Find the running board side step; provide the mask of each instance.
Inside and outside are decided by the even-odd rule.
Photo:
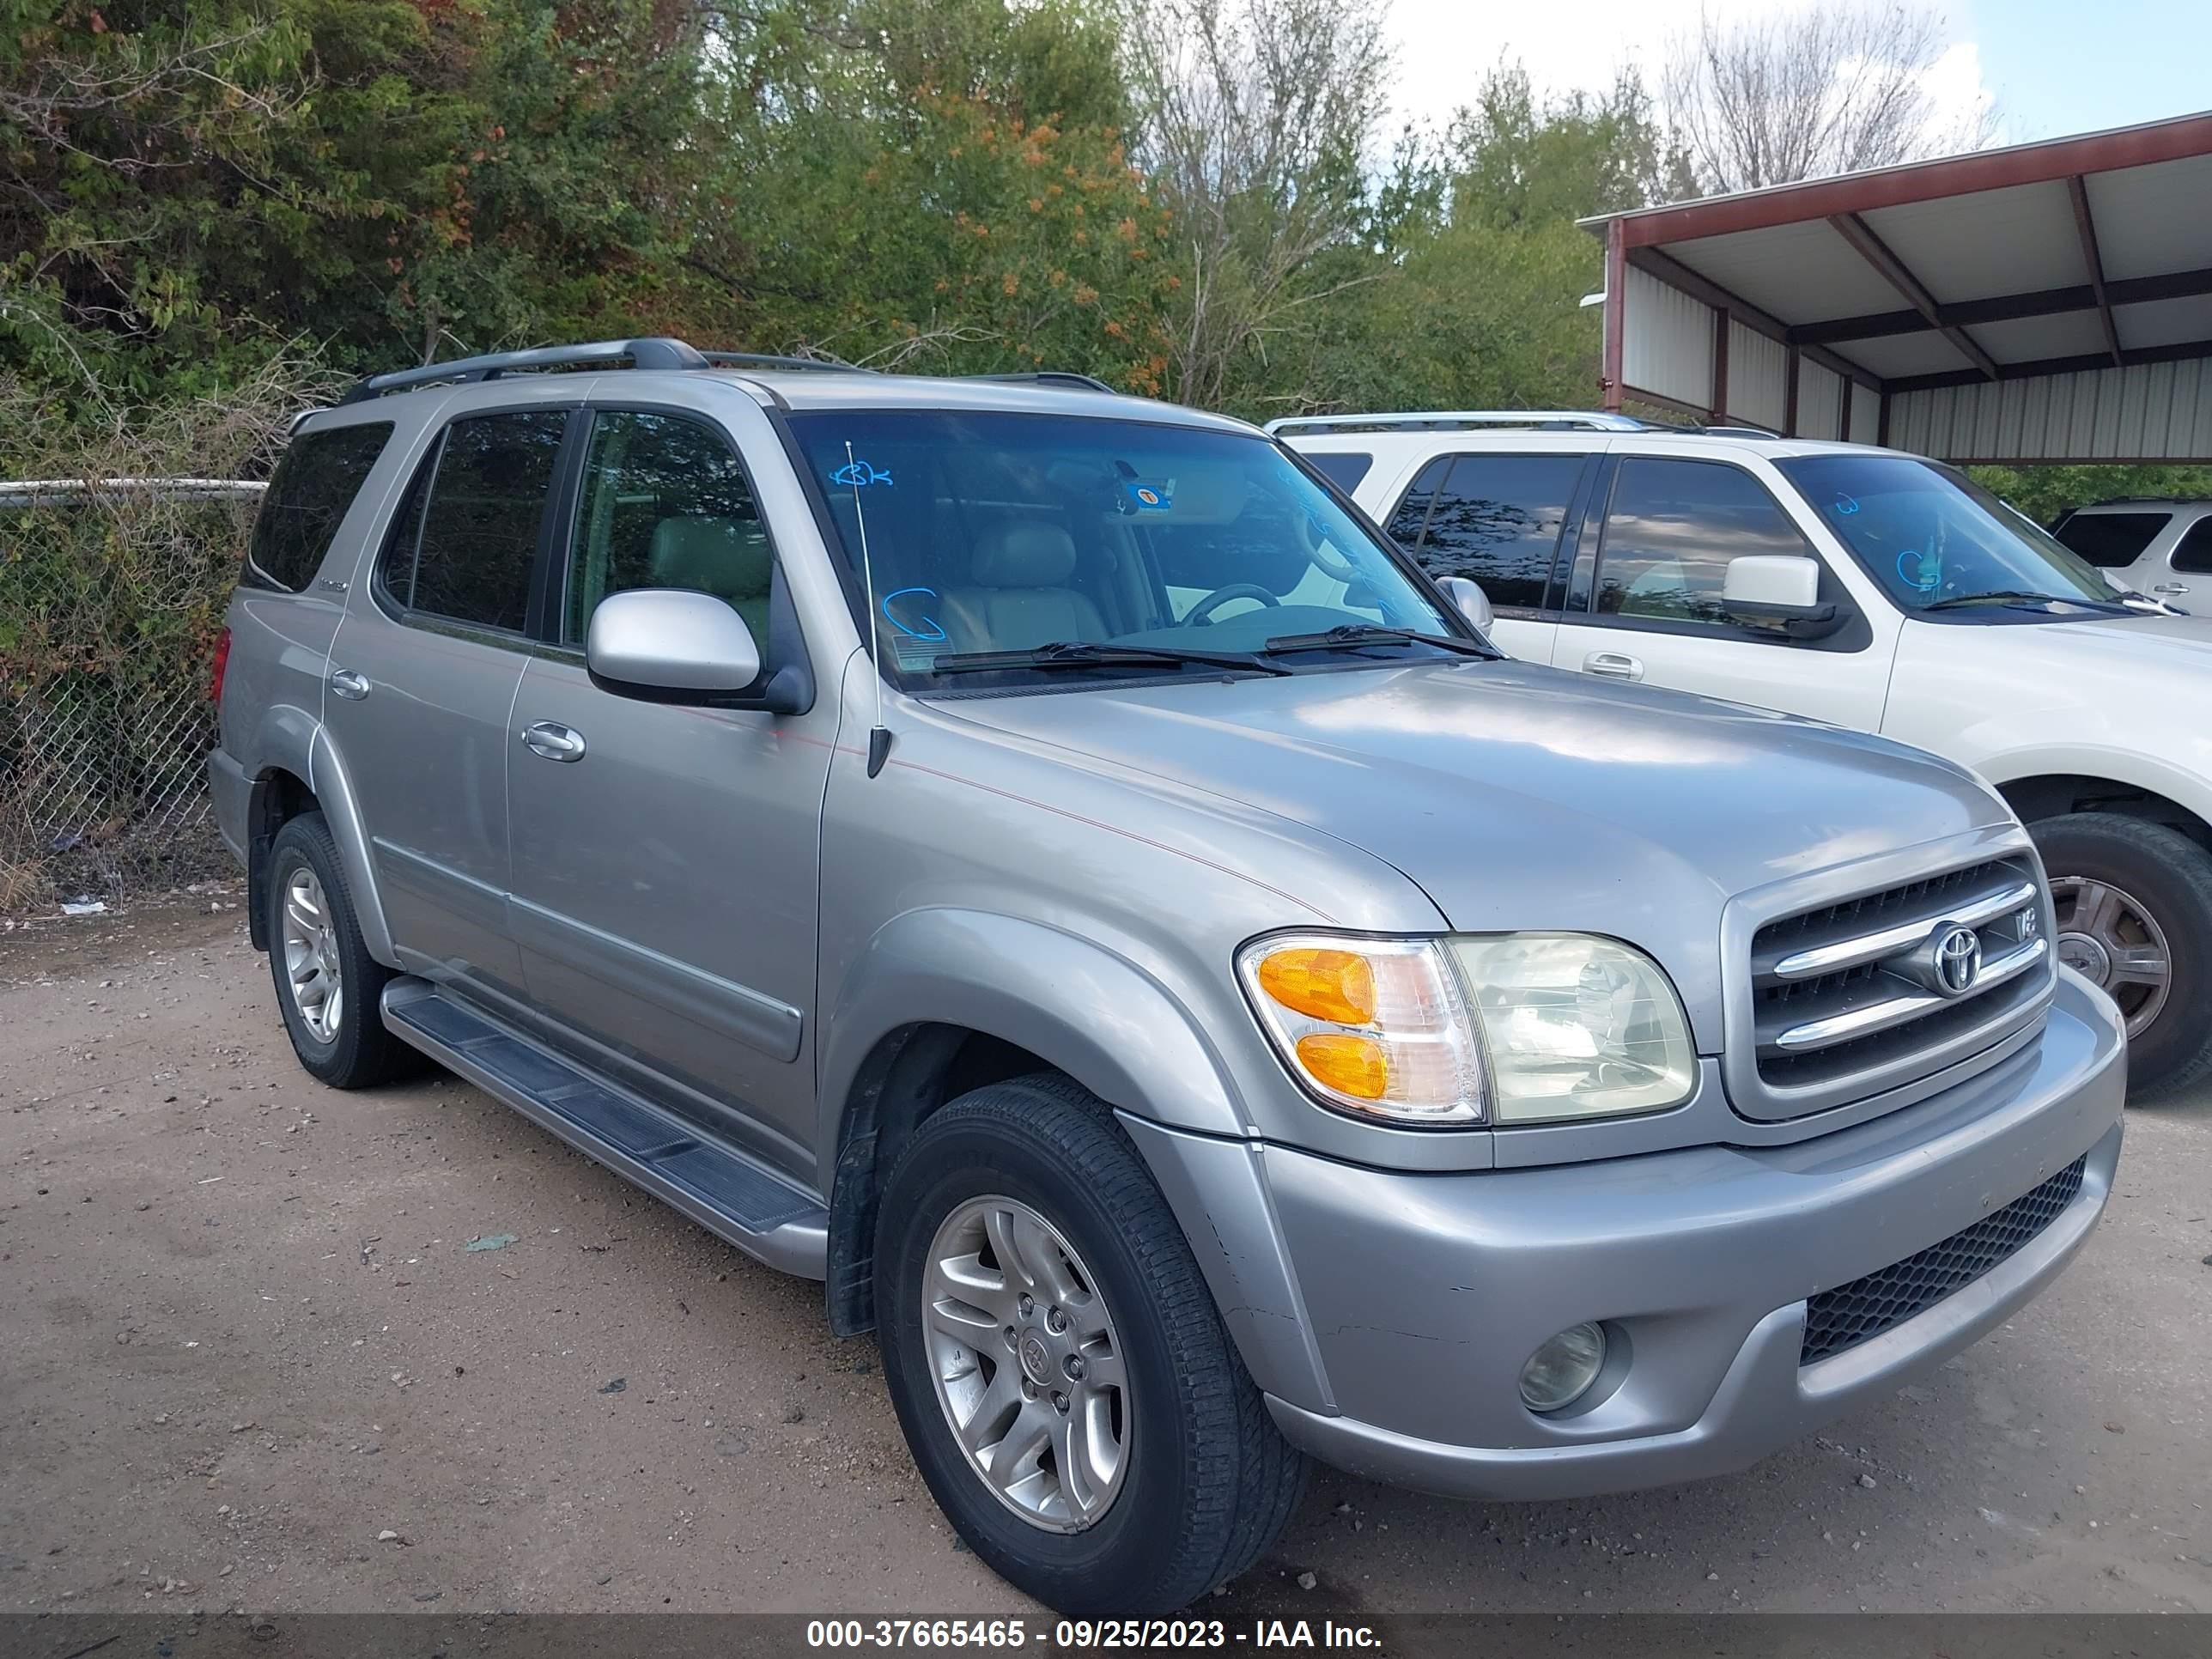
[[[400,976],[388,984],[380,1002],[383,1022],[397,1036],[767,1266],[812,1280],[827,1278],[828,1212],[813,1196],[674,1116],[503,1028],[418,977]]]

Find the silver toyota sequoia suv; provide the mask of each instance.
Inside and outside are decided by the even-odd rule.
[[[1472,1498],[1571,1497],[1737,1471],[1966,1346],[2048,1285],[2098,1220],[2121,1146],[2124,1031],[2112,1003],[2056,961],[2045,872],[2014,813],[1960,768],[1874,736],[1504,659],[1486,641],[1481,596],[1431,580],[1302,459],[1256,428],[1058,375],[932,380],[636,341],[482,357],[377,377],[300,421],[262,507],[221,649],[214,797],[301,1063],[335,1088],[374,1085],[426,1054],[769,1267],[822,1281],[834,1331],[876,1334],[890,1399],[927,1484],[963,1540],[1014,1585],[1073,1614],[1170,1611],[1254,1564],[1296,1505],[1308,1456],[1376,1479]]]

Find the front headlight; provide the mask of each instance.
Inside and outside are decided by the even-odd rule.
[[[1654,1111],[1680,1104],[1695,1091],[1696,1063],[1686,1015],[1669,981],[1650,957],[1615,940],[1577,933],[1455,937],[1450,949],[1470,988],[1486,1039],[1496,1121],[1504,1125]]]
[[[1695,1090],[1696,1064],[1686,1018],[1670,982],[1650,957],[1613,940],[1585,935],[1527,933],[1427,940],[1380,940],[1320,934],[1283,935],[1255,941],[1239,953],[1237,968],[1262,1024],[1291,1073],[1324,1103],[1355,1115],[1408,1126],[1507,1125],[1656,1111],[1681,1103]]]

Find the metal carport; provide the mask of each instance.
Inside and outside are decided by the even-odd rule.
[[[1603,402],[1645,401],[1709,422],[1751,423],[1798,435],[1880,442],[1960,462],[2212,461],[2212,112],[1585,220],[1606,243]]]

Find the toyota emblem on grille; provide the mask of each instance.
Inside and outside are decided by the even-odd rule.
[[[1934,971],[1935,988],[1949,996],[1961,995],[1972,988],[1979,973],[1982,952],[1978,934],[1972,929],[1959,924],[1946,924],[1931,937],[1930,964]]]

